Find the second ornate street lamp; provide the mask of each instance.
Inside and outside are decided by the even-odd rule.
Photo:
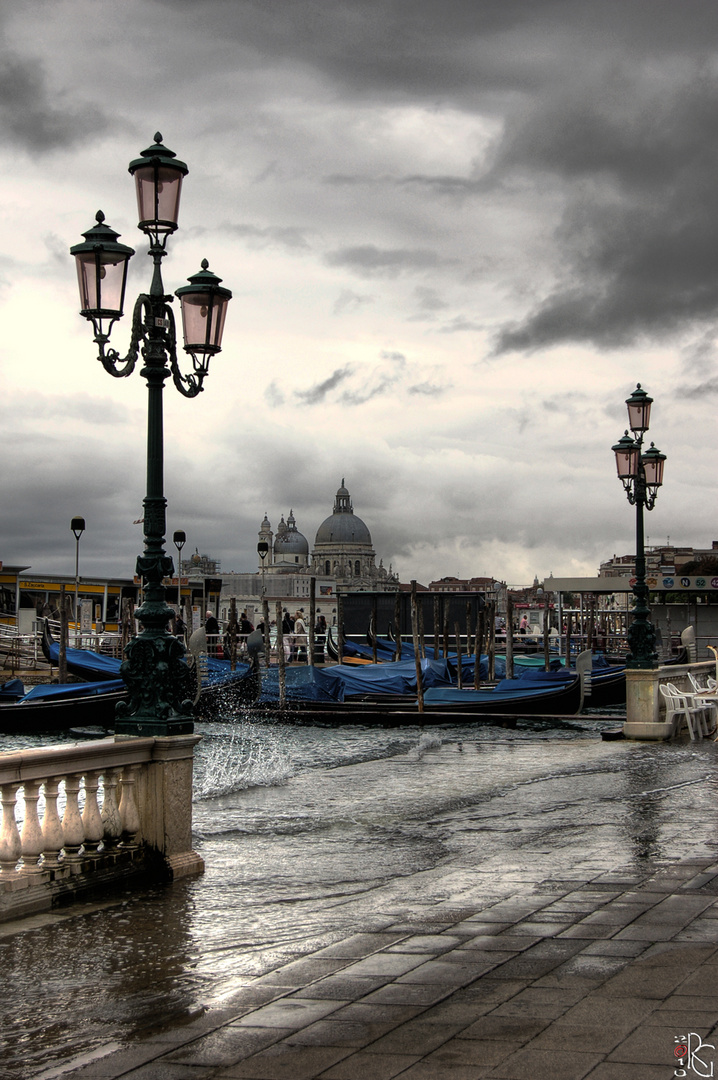
[[[135,180],[140,229],[147,235],[154,268],[150,291],[139,296],[134,306],[130,346],[124,359],[108,345],[112,325],[122,316],[128,264],[134,250],[117,242],[118,234],[104,223],[104,215],[98,210],[95,225],[83,234],[85,242],[70,248],[76,260],[81,302],[80,314],[92,322],[101,364],[115,378],[131,375],[141,351],[143,366],[141,372],[148,385],[147,482],[144,504],[144,554],[137,559],[136,572],[144,581],[144,603],[135,613],[143,631],[127,645],[120,672],[129,690],[129,701],[118,706],[116,734],[168,736],[193,732],[190,673],[184,659],[184,646],[166,630],[173,613],[166,603],[163,579],[173,573],[173,559],[165,554],[166,502],[163,491],[163,420],[162,395],[165,381],[171,374],[175,387],[187,398],[201,393],[212,355],[219,353],[230,293],[203,260],[201,270],[176,292],[181,301],[185,351],[192,357],[192,373],[182,374],[177,358],[174,316],[170,305],[174,297],[165,294],[160,268],[168,237],[176,230],[182,182],[189,169],[163,143],[158,132],[154,144],[128,165]]]
[[[636,559],[635,582],[632,588],[635,600],[633,621],[627,632],[629,648],[626,665],[631,668],[648,669],[656,667],[658,658],[655,649],[656,636],[650,617],[646,576],[643,508],[649,511],[654,507],[658,489],[662,484],[665,455],[659,452],[652,442],[648,450],[643,451],[643,438],[649,427],[652,400],[639,384],[626,401],[632,437],[627,432],[612,448],[615,454],[618,476],[621,480],[630,503],[636,506]]]

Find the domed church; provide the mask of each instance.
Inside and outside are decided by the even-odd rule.
[[[384,586],[395,586],[399,576],[385,569],[382,562],[377,566],[370,532],[364,521],[355,514],[350,495],[343,480],[337,491],[332,514],[321,523],[316,534],[310,562],[308,540],[299,530],[292,509],[286,521],[282,516],[275,536],[266,513],[259,530],[259,541],[267,543],[267,554],[264,560],[259,559],[259,569],[267,574],[301,574],[323,579],[331,579],[334,585],[352,589],[380,589]]]
[[[317,531],[312,557],[314,572],[334,577],[340,582],[348,583],[364,578],[368,583],[377,577],[376,559],[369,530],[363,520],[354,514],[351,498],[343,480],[336,494],[332,515],[324,520]]]

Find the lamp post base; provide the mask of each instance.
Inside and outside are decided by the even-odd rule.
[[[116,709],[115,733],[121,735],[163,736],[192,734],[194,728],[191,706],[194,690],[192,675],[186,663],[184,646],[164,629],[146,628],[137,637],[127,644],[120,674],[128,688],[128,701],[119,703]],[[148,618],[150,614],[145,607],[137,612]]]
[[[175,716],[163,721],[150,715],[144,716],[137,715],[115,720],[115,736],[126,736],[163,737],[192,734],[194,730],[194,723],[192,717],[182,716]]]

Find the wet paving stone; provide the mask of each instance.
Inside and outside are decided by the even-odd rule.
[[[404,1076],[407,1069],[416,1063],[418,1059],[417,1055],[409,1054],[381,1054],[363,1051],[349,1057],[321,1074],[322,1080],[377,1080],[391,1080],[400,1075]]]
[[[312,1080],[352,1052],[348,1048],[304,1046],[280,1042],[231,1067],[220,1075],[251,1080]]]
[[[340,1008],[339,1002],[304,998],[295,996],[290,998],[285,998],[260,1008],[234,1022],[236,1026],[288,1028],[295,1029],[306,1026]],[[349,1004],[347,999],[343,1004]]]
[[[525,1048],[508,1057],[494,1069],[490,1075],[503,1080],[583,1080],[601,1060],[601,1055],[558,1050],[533,1050]]]
[[[291,1034],[291,1029],[255,1027],[230,1027],[209,1034],[165,1055],[162,1062],[179,1062],[192,1065],[215,1066],[228,1066],[248,1057]]]
[[[466,938],[460,936],[448,934],[444,935],[413,935],[385,949],[387,953],[399,952],[416,953],[424,953],[433,952],[438,954],[452,949],[462,944]]]

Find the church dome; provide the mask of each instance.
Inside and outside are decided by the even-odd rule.
[[[354,514],[349,493],[342,478],[342,483],[336,494],[333,514],[322,522],[317,532],[315,540],[316,545],[356,544],[364,546],[371,546],[371,536],[368,528],[362,520]]]
[[[278,529],[274,544],[274,550],[275,558],[290,555],[309,556],[309,545],[305,536],[298,531],[292,510],[285,525],[283,517]]]

